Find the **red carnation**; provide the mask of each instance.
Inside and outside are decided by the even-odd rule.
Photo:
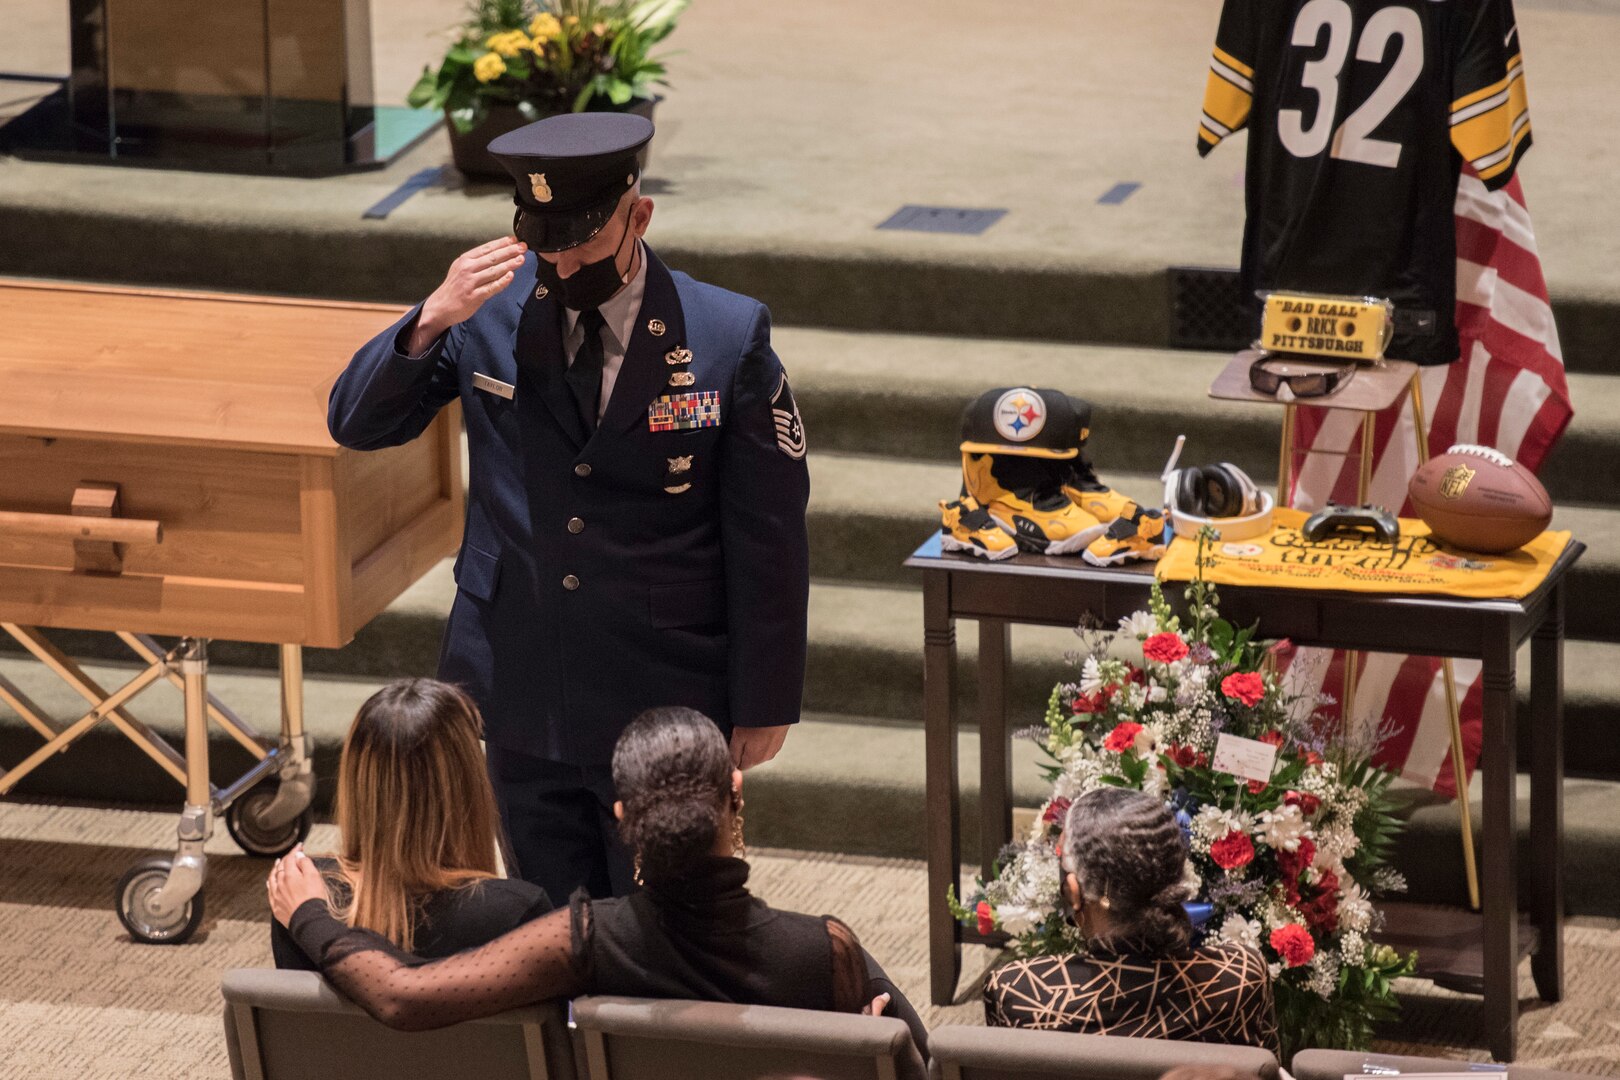
[[[1330,871],[1322,871],[1314,887],[1315,896],[1306,903],[1299,905],[1301,911],[1310,927],[1317,932],[1331,935],[1337,928],[1337,917],[1339,881],[1337,875]]]
[[[1314,940],[1305,928],[1296,923],[1289,923],[1272,931],[1268,941],[1287,967],[1296,967],[1309,963],[1315,954]]]
[[[1265,693],[1263,678],[1255,672],[1229,674],[1221,683],[1221,691],[1228,697],[1239,701],[1246,706],[1253,707],[1263,700]]]
[[[1108,706],[1108,694],[1103,689],[1091,694],[1080,694],[1076,697],[1072,706],[1073,713],[1077,715],[1100,713]]]
[[[1247,833],[1237,830],[1232,830],[1225,836],[1211,844],[1210,855],[1213,861],[1224,870],[1231,870],[1248,864],[1253,860],[1255,852],[1253,843]]]
[[[1285,793],[1284,800],[1285,805],[1298,806],[1304,816],[1309,817],[1315,814],[1320,808],[1321,802],[1320,798],[1314,795],[1293,790],[1289,790]]]
[[[1104,749],[1112,752],[1121,753],[1133,747],[1136,737],[1144,729],[1141,724],[1133,722],[1121,722],[1109,733],[1104,742]]]
[[[977,905],[975,911],[977,919],[977,927],[980,934],[987,935],[994,931],[994,915],[990,904],[986,901],[981,900]]]
[[[1058,797],[1051,802],[1042,816],[1043,823],[1052,824],[1063,820],[1071,804],[1071,799],[1063,797]]]
[[[1166,664],[1172,663],[1187,656],[1189,651],[1188,647],[1178,634],[1171,632],[1162,632],[1148,637],[1143,645],[1143,656],[1148,660]]]
[[[1284,742],[1284,736],[1278,731],[1272,730],[1263,734],[1258,737],[1257,741],[1276,747],[1280,749]]]
[[[1247,783],[1247,789],[1250,795],[1259,795],[1263,793],[1269,785],[1269,781],[1249,780]]]
[[[1183,769],[1201,767],[1207,763],[1207,754],[1196,750],[1188,744],[1171,744],[1167,750],[1167,755],[1174,764]]]
[[[1298,847],[1293,851],[1282,849],[1277,850],[1276,855],[1278,866],[1290,894],[1290,903],[1294,902],[1297,884],[1304,871],[1313,864],[1316,853],[1316,846],[1309,837],[1301,837],[1298,841]]]

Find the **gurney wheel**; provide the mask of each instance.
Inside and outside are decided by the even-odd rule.
[[[155,857],[140,861],[122,876],[116,890],[117,911],[120,921],[136,941],[153,944],[179,944],[189,939],[201,923],[204,911],[203,891],[199,890],[177,911],[165,917],[152,909],[152,900],[168,879],[171,863],[169,858]]]
[[[233,838],[244,851],[253,855],[278,858],[286,854],[308,837],[313,823],[313,809],[307,807],[293,820],[278,827],[270,828],[261,821],[261,814],[275,799],[280,784],[272,778],[246,792],[228,807],[225,817],[228,830]]]

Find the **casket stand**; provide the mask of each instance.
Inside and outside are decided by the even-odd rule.
[[[443,410],[422,437],[405,446],[363,455],[337,447],[326,432],[325,413],[329,388],[357,347],[399,317],[393,306],[0,280],[0,627],[86,699],[90,710],[68,724],[53,720],[1,675],[0,696],[46,741],[0,777],[0,796],[104,720],[120,730],[186,789],[176,857],[144,860],[125,874],[116,891],[119,915],[136,940],[183,942],[201,923],[206,841],[223,813],[233,836],[250,854],[273,855],[287,851],[308,833],[314,776],[303,726],[301,647],[337,648],[459,544],[462,521],[459,406]],[[212,638],[278,644],[281,663],[281,731],[265,739],[207,690],[207,642]],[[41,633],[41,627],[114,632],[147,666],[117,690],[100,687]],[[162,679],[182,687],[186,742],[182,753],[123,709],[134,696]],[[210,782],[207,749],[210,718],[257,760],[245,774],[222,786]],[[167,649],[149,634],[180,638]]]

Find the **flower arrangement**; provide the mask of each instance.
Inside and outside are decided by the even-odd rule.
[[[1405,888],[1403,880],[1386,859],[1398,825],[1387,791],[1393,776],[1370,763],[1381,733],[1348,731],[1320,715],[1326,696],[1295,693],[1275,671],[1275,657],[1289,650],[1286,641],[1268,646],[1219,617],[1217,589],[1198,578],[1188,586],[1189,624],[1175,614],[1155,583],[1149,609],[1125,617],[1114,634],[1082,627],[1077,680],[1054,687],[1043,724],[1026,732],[1044,746],[1053,791],[1027,836],[1004,849],[994,875],[952,911],[981,932],[1006,931],[1019,955],[1084,951],[1084,944],[1058,910],[1059,842],[1069,802],[1098,786],[1115,785],[1160,794],[1173,806],[1189,844],[1188,881],[1196,881],[1197,902],[1186,905],[1201,937],[1237,942],[1258,950],[1270,966],[1285,1053],[1304,1046],[1367,1048],[1375,1022],[1395,1015],[1394,979],[1411,973],[1416,958],[1373,943],[1381,921],[1373,897]],[[1224,733],[1268,744],[1277,749],[1268,780],[1247,779],[1213,768],[1218,738]],[[1207,528],[1199,538],[1199,560],[1216,534]]]
[[[438,70],[427,69],[406,98],[411,107],[444,109],[459,132],[468,132],[484,120],[493,106],[513,106],[529,121],[558,113],[591,109],[621,109],[652,99],[654,86],[666,84],[663,60],[651,55],[651,49],[669,35],[690,0],[541,0],[476,0]]]

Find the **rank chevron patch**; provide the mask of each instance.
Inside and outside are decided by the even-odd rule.
[[[778,387],[771,400],[778,447],[785,455],[796,460],[803,458],[807,448],[805,430],[784,369]]]

